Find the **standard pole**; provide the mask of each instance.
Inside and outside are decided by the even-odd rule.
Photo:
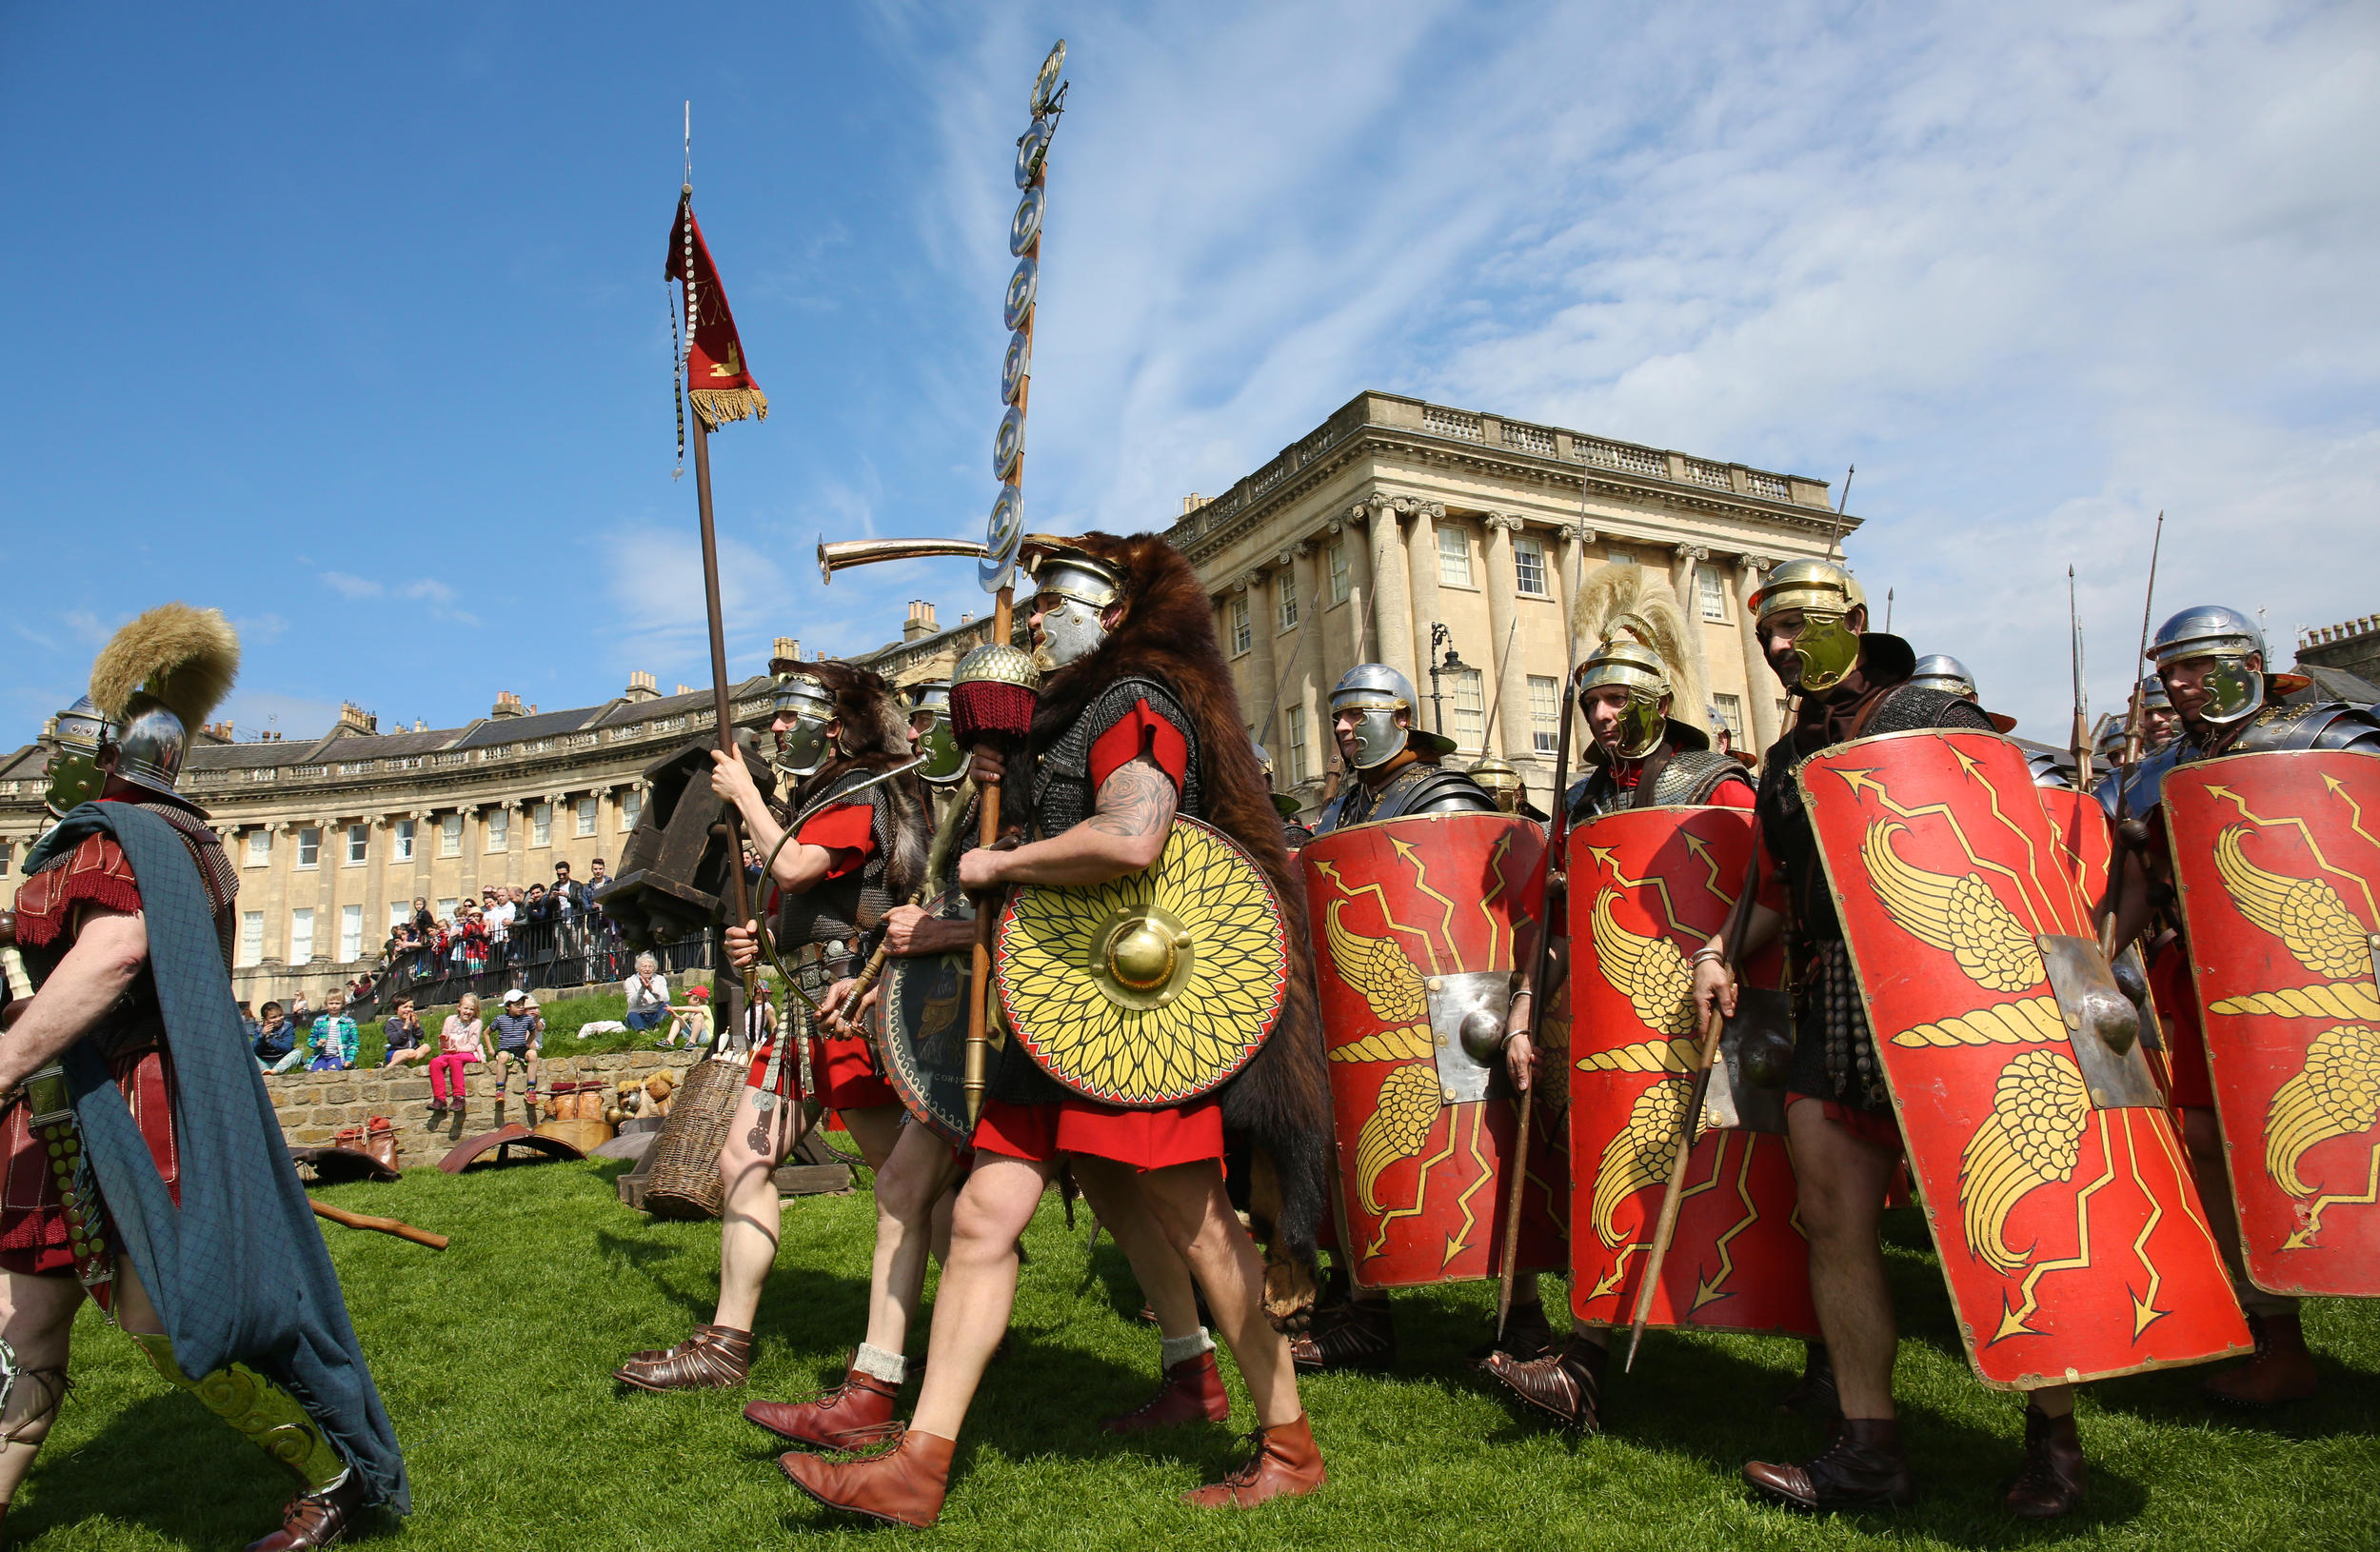
[[[704,575],[715,698],[718,747],[740,759],[734,737],[731,687],[728,682],[706,427],[700,411],[691,416]],[[724,818],[727,840],[732,922],[739,926],[752,921],[751,903],[744,871],[743,835],[739,816],[733,805],[725,805]],[[747,970],[744,976],[745,1005],[749,1005],[756,970]],[[740,1018],[743,1009],[725,1010]]]
[[[976,936],[972,950],[969,1022],[962,1080],[970,1131],[979,1119],[988,1084],[989,1052],[988,1002],[991,978],[991,948],[1000,910],[1000,893],[996,891],[977,900]],[[989,848],[1000,839],[1002,786],[997,782],[979,783],[979,845]],[[990,642],[1007,646],[1013,630],[1013,586],[1004,586],[997,591]]]

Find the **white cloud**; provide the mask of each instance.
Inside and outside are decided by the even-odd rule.
[[[700,547],[690,533],[656,525],[631,524],[619,527],[604,538],[604,549],[611,558],[608,616],[597,624],[617,666],[654,671],[662,683],[709,683],[707,614]],[[784,573],[768,553],[723,534],[718,548],[723,616],[732,672],[759,671],[775,633],[804,635],[801,622],[788,622],[784,606],[792,592]],[[829,645],[823,638],[804,647]]]
[[[326,570],[319,574],[323,584],[350,601],[381,597],[386,589],[381,583],[333,570]]]

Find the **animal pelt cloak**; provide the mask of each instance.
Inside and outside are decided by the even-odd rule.
[[[1189,563],[1158,533],[1122,537],[1092,531],[1071,542],[1121,572],[1124,619],[1091,654],[1043,678],[1031,738],[1041,748],[1071,725],[1096,695],[1124,677],[1145,677],[1169,686],[1195,723],[1203,777],[1205,818],[1257,861],[1280,900],[1288,941],[1289,985],[1280,1019],[1261,1049],[1220,1092],[1225,1126],[1244,1131],[1270,1162],[1282,1198],[1274,1226],[1278,1244],[1309,1263],[1326,1200],[1332,1130],[1327,1070],[1302,885],[1283,845],[1281,822],[1254,751],[1232,678],[1216,634],[1210,599]]]
[[[818,679],[829,691],[839,728],[833,751],[820,769],[796,783],[791,797],[791,811],[798,816],[858,772],[881,772],[909,762],[908,714],[891,682],[872,671],[832,659],[810,662],[783,659],[771,661],[771,673],[796,671]],[[867,799],[889,806],[894,844],[886,849],[883,889],[895,903],[907,903],[922,884],[932,826],[923,786],[912,771],[872,788]]]

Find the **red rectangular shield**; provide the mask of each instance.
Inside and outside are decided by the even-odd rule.
[[[2380,1296],[2380,991],[2373,979],[2373,936],[2380,926],[2380,758],[2342,751],[2273,751],[2181,766],[2163,782],[2163,804],[2247,1269],[2257,1287],[2287,1295]]]
[[[1716,807],[1656,807],[1607,813],[1570,835],[1570,994],[1575,1014],[1571,1067],[1572,1305],[1575,1317],[1596,1326],[1626,1323],[1632,1317],[1684,1112],[1696,1048],[1688,956],[1720,927],[1748,871],[1755,823],[1750,811]],[[1647,1323],[1819,1336],[1809,1288],[1806,1243],[1795,1224],[1796,1191],[1784,1137],[1772,1132],[1713,1128],[1699,1135],[1689,1160],[1675,1232]]]
[[[1972,1364],[1985,1383],[2020,1390],[2200,1362],[2247,1349],[2249,1334],[2195,1192],[2175,1124],[2163,1109],[2095,1107],[2051,982],[2052,955],[2092,934],[2091,906],[2078,879],[2061,865],[2061,844],[2017,747],[1994,734],[1922,730],[1856,741],[1809,760],[1796,774],[1863,994],[1864,1006]]]

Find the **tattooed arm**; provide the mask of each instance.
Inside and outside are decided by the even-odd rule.
[[[1004,852],[979,848],[963,853],[960,860],[961,884],[972,891],[1001,884],[1081,885],[1101,883],[1148,866],[1160,856],[1175,817],[1178,795],[1171,779],[1144,756],[1119,767],[1100,786],[1094,815],[1059,835]]]

